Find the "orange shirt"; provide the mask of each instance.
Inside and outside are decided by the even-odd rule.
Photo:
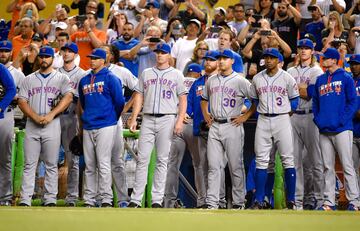
[[[19,0],[14,9],[12,13],[11,26],[9,33],[8,38],[10,41],[14,36],[14,31],[15,25],[18,20],[20,16],[20,12],[21,6],[28,2],[32,2],[35,3],[35,1],[33,0]]]
[[[12,40],[13,50],[12,56],[12,60],[15,60],[19,53],[22,48],[25,47],[29,46],[32,40],[32,36],[31,35],[28,39],[24,39],[20,36],[22,35],[17,35],[19,36],[15,36]]]
[[[86,70],[90,69],[90,59],[86,56],[90,54],[94,48],[91,43],[90,37],[86,31],[78,31],[71,35],[71,40],[77,44],[79,51],[80,61],[80,65],[79,65],[82,69]],[[95,35],[99,40],[105,44],[106,40],[106,33],[103,31],[98,30],[94,28],[92,30]]]

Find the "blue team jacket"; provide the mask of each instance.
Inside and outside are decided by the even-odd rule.
[[[331,75],[328,71],[326,72],[318,78],[315,84],[313,98],[313,105],[314,123],[318,126],[320,133],[339,133],[346,130],[353,130],[353,125],[352,121],[357,105],[356,93],[352,77],[343,69],[340,68]]]
[[[200,134],[200,125],[201,123],[204,119],[202,113],[200,104],[205,84],[205,81],[207,77],[205,74],[204,76],[202,76],[196,80],[195,80],[190,89],[187,98],[187,114],[193,118],[193,135],[195,136],[199,136]]]
[[[356,89],[357,98],[356,111],[359,110],[360,110],[360,77],[356,77],[358,78],[353,78],[355,87]],[[353,120],[353,133],[354,137],[360,137],[360,119],[356,118],[356,114],[355,113]]]
[[[84,129],[89,130],[97,129],[109,126],[116,125],[124,106],[124,98],[122,92],[122,85],[120,79],[111,73],[105,66],[102,70],[95,74],[91,72],[80,80],[79,87],[79,97],[81,105],[84,111],[81,117]],[[91,84],[92,80],[94,84]]]
[[[0,115],[0,119],[4,118],[4,112],[11,102],[16,94],[16,88],[14,80],[7,68],[2,64],[0,64],[0,85],[2,85],[3,89],[5,92],[3,98],[0,99],[0,106],[1,110]]]

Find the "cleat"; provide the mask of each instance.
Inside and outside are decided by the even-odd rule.
[[[129,204],[127,201],[121,201],[123,202],[119,202],[118,205],[119,208],[127,208]]]
[[[67,207],[76,207],[76,203],[74,202],[68,202],[64,205]]]
[[[360,207],[358,206],[353,205],[355,204],[349,204],[347,208],[348,211],[360,211]]]
[[[22,203],[19,204],[19,206],[25,207],[29,207],[31,206],[27,204],[22,202]]]
[[[261,203],[257,201],[253,202],[255,203],[249,208],[253,210],[258,210],[263,209],[263,203]]]
[[[128,208],[141,208],[141,206],[133,202],[131,202],[128,204]]]
[[[91,204],[86,203],[85,202],[84,207],[88,208],[92,208],[95,207],[95,206]]]
[[[152,208],[163,208],[161,204],[157,203],[153,203],[152,206]]]
[[[108,203],[102,203],[101,206],[101,208],[108,208],[113,207],[112,204]]]
[[[232,208],[232,210],[245,210],[245,205],[233,205]]]
[[[288,201],[286,207],[288,210],[297,210],[297,209],[296,205],[294,201]]]

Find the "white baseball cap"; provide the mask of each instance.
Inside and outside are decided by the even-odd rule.
[[[201,28],[201,22],[198,20],[196,19],[192,19],[189,21],[189,25],[190,23],[194,23],[199,27],[197,28]]]
[[[226,10],[222,7],[218,7],[213,10],[215,10],[215,14],[222,13],[224,15],[226,15]]]
[[[67,29],[68,25],[64,22],[58,22],[55,26],[55,28],[59,28],[63,30]]]

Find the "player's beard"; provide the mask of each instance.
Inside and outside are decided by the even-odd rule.
[[[0,63],[4,65],[5,65],[10,61],[11,57],[10,54],[7,58],[4,57],[0,57]]]
[[[45,61],[41,61],[40,65],[40,69],[43,73],[45,71],[52,66],[53,60],[53,58],[50,63],[49,61],[49,63]]]

